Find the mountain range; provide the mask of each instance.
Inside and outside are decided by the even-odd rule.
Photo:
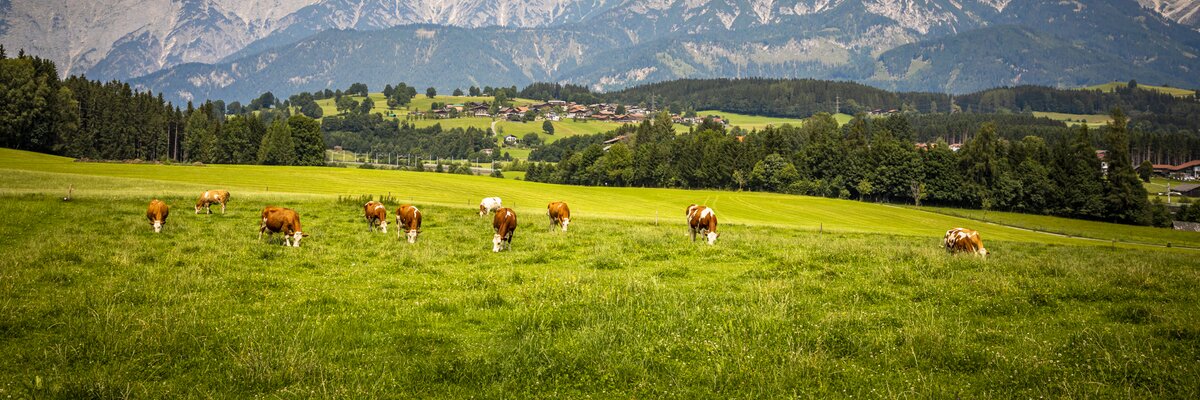
[[[85,74],[92,79],[123,79],[177,101],[216,98],[242,101],[268,90],[280,95],[366,83],[373,88],[400,81],[447,90],[473,85],[510,86],[542,81],[580,83],[601,91],[676,78],[741,77],[804,77],[856,81],[888,89],[963,93],[996,86],[1027,84],[1074,86],[1127,79],[1177,86],[1200,87],[1200,0],[491,0],[97,0],[82,2],[0,0],[0,44],[57,61],[61,74]]]

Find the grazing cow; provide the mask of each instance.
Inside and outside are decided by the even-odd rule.
[[[227,190],[210,190],[204,192],[198,200],[195,207],[196,214],[200,213],[201,208],[204,208],[208,214],[212,213],[209,208],[211,204],[219,203],[221,206],[221,211],[223,215],[225,213],[226,203],[228,202],[230,195]]]
[[[984,257],[989,253],[984,247],[978,232],[976,231],[964,228],[954,228],[945,233],[943,245],[949,253],[968,252],[979,256]]]
[[[511,243],[513,235],[517,227],[516,214],[511,208],[501,208],[495,211],[493,225],[495,233],[493,240],[493,251],[498,252],[506,248],[511,249]]]
[[[548,204],[548,214],[550,221],[550,230],[553,230],[556,225],[561,227],[562,231],[566,233],[568,225],[570,222],[570,211],[566,203],[562,202],[553,202]]]
[[[712,209],[705,206],[700,206],[693,204],[687,208],[688,221],[691,237],[695,242],[697,233],[700,233],[706,240],[709,245],[713,245],[719,236],[717,229],[717,217]]]
[[[164,225],[169,213],[169,207],[162,201],[154,199],[149,204],[146,214],[147,218],[153,226],[155,233],[159,233]]]
[[[404,231],[409,243],[415,243],[421,227],[422,219],[422,215],[419,209],[413,205],[401,205],[396,212],[396,221],[398,228],[398,238]]]
[[[370,230],[374,231],[377,226],[381,228],[383,233],[387,233],[386,207],[380,202],[374,201],[370,201],[364,205],[364,214]]]
[[[488,213],[496,211],[502,208],[501,199],[498,197],[490,197],[482,199],[482,200],[479,206],[479,216],[482,217],[488,214]]]
[[[269,236],[273,236],[274,233],[279,232],[284,235],[284,246],[300,247],[301,238],[310,236],[302,232],[299,216],[294,210],[287,208],[273,207],[267,206],[262,212],[262,223],[260,227],[260,234],[259,239],[261,240],[263,232],[267,232]]]

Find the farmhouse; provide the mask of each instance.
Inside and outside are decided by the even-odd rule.
[[[1200,178],[1200,160],[1193,160],[1179,165],[1159,164],[1154,164],[1153,168],[1156,173],[1163,176],[1187,180],[1192,180]]]
[[[517,144],[519,140],[520,139],[516,136],[511,134],[505,137],[505,143],[511,145]]]

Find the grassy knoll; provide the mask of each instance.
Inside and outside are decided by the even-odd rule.
[[[1162,93],[1169,94],[1176,97],[1188,97],[1193,95],[1197,92],[1193,90],[1161,86],[1155,86],[1139,84],[1138,88],[1146,90],[1156,91]],[[1117,88],[1123,88],[1127,86],[1128,82],[1111,82],[1109,83],[1090,86],[1083,88],[1089,90],[1099,90],[1107,92],[1113,91]]]
[[[0,395],[16,397],[288,397],[727,398],[832,397],[1024,398],[1035,397],[1200,397],[1200,292],[1194,253],[1042,243],[1037,234],[1013,230],[1010,242],[995,228],[985,229],[994,257],[947,256],[919,224],[947,225],[960,220],[935,214],[843,201],[731,193],[561,187],[495,179],[326,168],[194,167],[74,163],[58,158],[4,150],[0,159],[0,358]],[[390,235],[368,233],[358,200],[341,202],[327,193],[379,193],[389,190],[411,192],[427,216],[418,245],[406,245]],[[520,224],[511,253],[490,253],[491,225],[454,198],[487,193],[518,201]],[[309,236],[298,250],[256,240],[258,210],[269,203],[297,208]],[[724,218],[717,246],[695,245],[685,238],[679,203],[690,198],[714,204]],[[200,190],[216,185],[235,188],[227,215],[194,215],[189,208]],[[808,230],[804,209],[832,213],[829,220],[850,219],[876,234]],[[544,202],[563,197],[577,214],[569,233],[546,231]],[[174,209],[162,234],[153,234],[142,213],[151,197],[164,198]],[[673,207],[658,227],[643,209],[662,203]],[[76,186],[75,201],[61,202],[61,187]],[[598,218],[609,213],[632,213],[632,218]]]
[[[1171,243],[1176,246],[1180,245],[1200,248],[1200,233],[1175,231],[1170,229],[1134,226],[1068,219],[1046,216],[1017,213],[949,208],[923,207],[922,210],[955,216],[1065,235],[1111,241],[1154,244],[1162,246]]]
[[[1105,114],[1086,115],[1080,114],[1073,114],[1049,112],[1033,112],[1034,117],[1042,117],[1064,122],[1068,125],[1072,126],[1076,126],[1080,124],[1086,124],[1090,128],[1097,128],[1105,125],[1112,121],[1110,116]]]

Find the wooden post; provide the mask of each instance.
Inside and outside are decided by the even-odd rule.
[[[820,223],[819,226],[819,234],[823,234],[823,223]]]
[[[657,209],[656,212],[655,226],[658,226],[659,224],[659,212]]]

